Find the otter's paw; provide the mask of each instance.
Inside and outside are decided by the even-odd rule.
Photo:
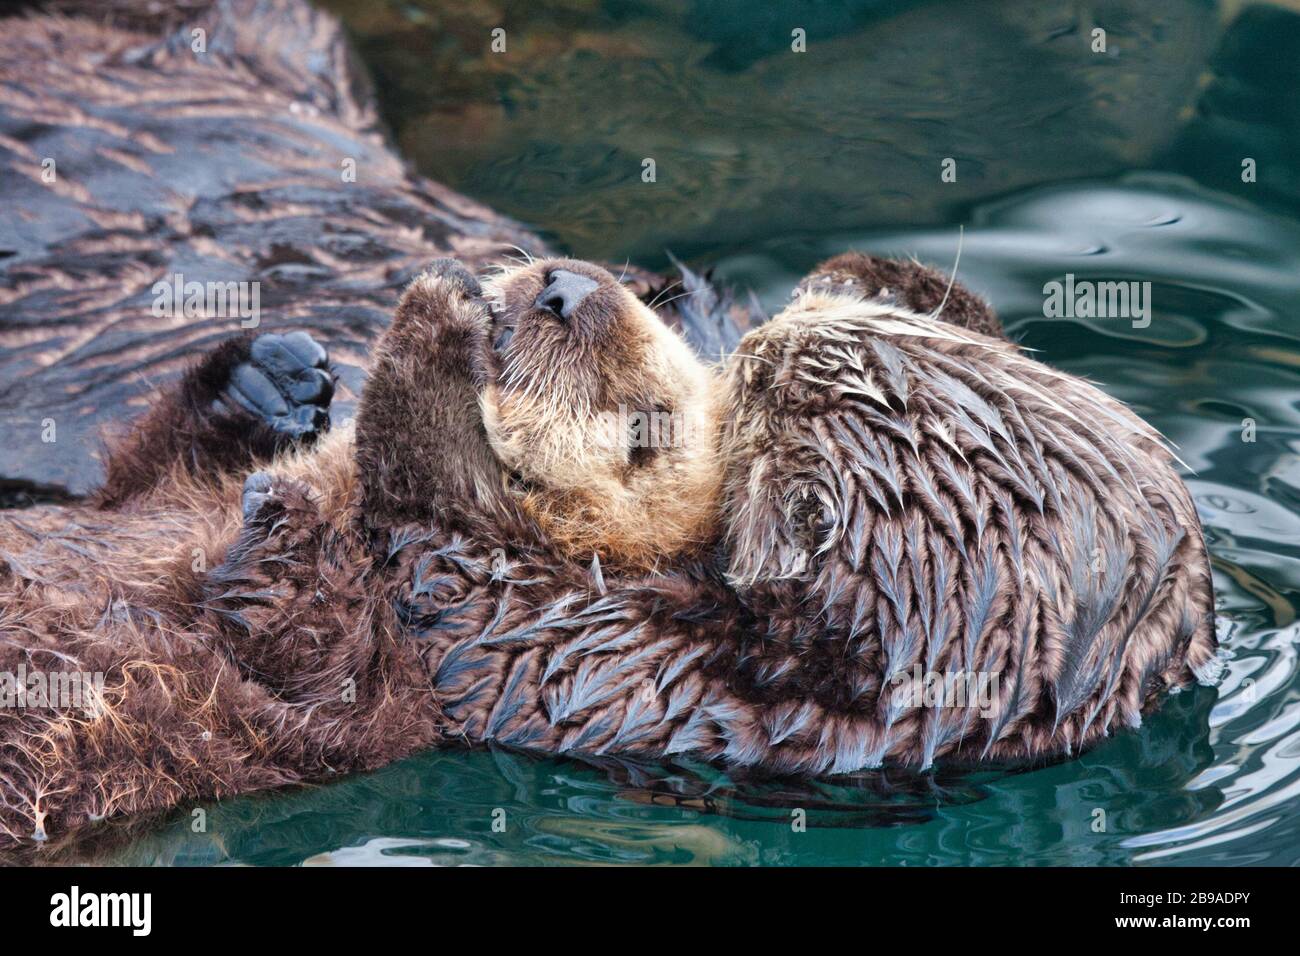
[[[452,258],[441,258],[432,262],[424,275],[439,279],[451,286],[453,290],[465,299],[479,299],[482,295],[482,288],[476,277],[457,260]]]
[[[402,355],[404,360],[426,370],[463,377],[462,372],[469,369],[477,380],[484,365],[492,319],[479,282],[471,272],[454,259],[437,259],[410,283],[399,302],[392,321],[376,348],[376,369],[383,364],[384,357]]]
[[[253,520],[269,500],[272,494],[274,485],[274,479],[268,472],[258,471],[249,475],[246,479],[243,487],[241,499],[241,510],[244,521],[248,522]]]
[[[269,333],[258,336],[250,345],[247,360],[233,366],[222,399],[232,407],[241,408],[287,439],[298,440],[313,437],[328,428],[329,420],[328,408],[334,392],[334,377],[330,371],[326,349],[305,332],[297,331],[284,334]]]
[[[250,474],[245,480],[241,501],[243,526],[225,561],[209,575],[212,583],[219,585],[235,576],[245,579],[266,577],[269,581],[283,578],[291,563],[309,560],[326,525],[310,487],[302,481],[260,471]],[[264,560],[274,554],[274,561]]]
[[[851,252],[839,255],[822,263],[799,283],[793,293],[796,298],[811,293],[850,295],[866,298],[873,298],[907,308],[915,304],[900,296],[906,291],[900,286],[906,285],[907,272],[921,268],[913,263],[887,259]]]
[[[245,525],[265,523],[268,519],[272,520],[288,512],[299,511],[315,513],[315,507],[312,501],[310,488],[301,481],[277,477],[265,471],[258,471],[249,475],[244,482],[241,500],[241,511]]]

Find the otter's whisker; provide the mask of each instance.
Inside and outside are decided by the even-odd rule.
[[[518,251],[524,258],[528,265],[532,265],[536,260],[527,250],[515,244],[507,244],[507,248],[512,248]]]
[[[685,297],[697,294],[705,290],[698,288],[684,292],[664,301],[658,304],[658,308],[665,308],[673,302]]]
[[[959,224],[959,236],[955,260],[949,277],[949,281],[943,297],[939,305],[930,316],[930,318],[938,318],[945,306],[948,300],[956,278],[962,252],[964,237],[964,225]]]
[[[682,280],[675,280],[674,282],[670,283],[658,292],[652,300],[647,305],[647,307],[652,309],[656,307],[656,303],[660,297],[676,286],[681,284]]]

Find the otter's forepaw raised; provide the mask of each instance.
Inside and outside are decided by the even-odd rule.
[[[435,277],[449,284],[463,299],[479,299],[483,293],[482,287],[476,277],[457,260],[452,258],[440,258],[431,263],[426,273],[427,276]]]
[[[329,419],[328,408],[334,392],[334,377],[330,371],[326,349],[305,332],[295,331],[283,335],[271,333],[260,335],[250,345],[248,359],[231,368],[229,383],[222,394],[222,400],[229,406],[242,408],[284,438],[295,441],[310,438],[328,429]]]
[[[392,322],[376,349],[377,365],[382,364],[384,356],[400,356],[428,371],[460,378],[467,371],[474,382],[482,384],[492,319],[482,288],[475,276],[453,258],[437,259],[408,286],[399,303]]]
[[[796,299],[812,293],[831,295],[847,295],[868,299],[873,298],[906,308],[911,304],[899,299],[897,286],[901,277],[901,268],[906,264],[857,253],[845,253],[826,261],[799,283],[793,294]]]
[[[396,332],[410,325],[427,325],[438,331],[459,328],[472,332],[485,331],[491,322],[490,313],[481,285],[476,277],[456,259],[440,258],[432,262],[427,269],[411,283],[399,304],[392,327]]]

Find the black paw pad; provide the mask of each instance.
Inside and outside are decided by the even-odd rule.
[[[453,283],[466,298],[479,298],[482,294],[482,288],[476,277],[457,260],[450,258],[440,258],[431,263],[428,269],[428,273]]]
[[[251,344],[249,359],[233,368],[224,398],[252,413],[280,434],[296,439],[312,436],[328,428],[328,407],[334,393],[334,378],[329,370],[327,351],[305,332],[297,331],[285,334],[266,333],[256,338]]]

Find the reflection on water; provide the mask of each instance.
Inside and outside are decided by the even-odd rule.
[[[402,144],[428,172],[553,232],[576,253],[612,259],[683,251],[777,308],[809,264],[851,246],[951,265],[963,223],[962,278],[993,301],[1015,337],[1050,363],[1097,381],[1161,429],[1180,448],[1214,555],[1225,663],[1221,684],[1174,695],[1139,731],[1123,733],[1078,759],[1018,772],[878,774],[817,785],[736,780],[713,768],[601,767],[494,752],[436,752],[316,790],[244,798],[208,808],[208,833],[193,834],[188,814],[142,837],[113,858],[133,862],[387,864],[1294,864],[1300,861],[1300,362],[1300,171],[1293,160],[1300,137],[1300,15],[1284,8],[1201,2],[1076,4],[971,2],[799,6],[801,21],[740,0],[506,2],[366,4],[332,0],[357,29],[363,52],[379,71],[388,115]],[[1144,330],[1118,319],[1045,319],[1043,285],[1065,276],[1152,282],[1153,322]],[[1095,19],[1108,29],[1116,53],[1100,60],[1083,51]],[[485,51],[489,29],[505,22],[512,52],[496,60]],[[789,23],[809,28],[806,60],[786,52]],[[937,184],[938,157],[959,156],[958,184]],[[639,183],[643,155],[660,156],[658,184]],[[1240,181],[1242,157],[1258,160],[1258,182]],[[1243,441],[1243,420],[1255,422],[1254,442]]]
[[[834,3],[731,0],[506,0],[375,4],[373,0],[328,0],[354,27],[363,56],[377,73],[387,119],[404,154],[458,188],[553,234],[577,255],[664,264],[664,247],[691,256],[757,236],[868,224],[942,222],[972,200],[1034,184],[1131,168],[1170,147],[1194,101],[1221,19],[1206,0],[1111,0],[1101,5],[990,0],[939,3],[844,0]],[[949,156],[957,161],[956,181],[939,184],[940,163]],[[1107,29],[1106,52],[1091,52],[1095,28]],[[491,30],[505,29],[505,52],[491,52]],[[806,31],[807,52],[792,52],[793,28]],[[655,160],[655,182],[640,177],[645,159]]]

